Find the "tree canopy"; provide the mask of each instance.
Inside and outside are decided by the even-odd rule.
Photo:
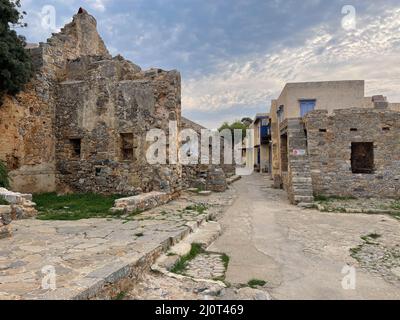
[[[226,129],[227,129],[231,130],[232,134],[233,135],[234,135],[234,131],[235,129],[242,130],[242,136],[243,138],[246,137],[246,130],[247,130],[249,126],[244,122],[237,120],[231,123],[231,124],[227,122],[224,122],[218,130],[221,132],[222,131]]]
[[[30,79],[32,77],[33,71],[30,55],[26,52],[24,48],[26,44],[24,37],[18,35],[12,28],[19,27],[24,27],[27,25],[21,21],[26,13],[25,12],[19,13],[20,4],[20,0],[13,1],[7,0],[0,0],[0,99],[6,94],[14,95],[21,91],[23,87]]]

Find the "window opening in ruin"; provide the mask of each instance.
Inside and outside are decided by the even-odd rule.
[[[287,134],[283,134],[285,135],[281,135],[281,163],[283,173],[288,171],[288,143]]]
[[[374,171],[374,151],[373,142],[353,142],[351,145],[351,165],[353,173],[366,174],[372,174]]]
[[[80,158],[81,154],[81,139],[70,139],[70,143],[72,146],[72,156],[75,158]]]
[[[355,132],[359,130],[356,128],[351,128],[350,131]]]
[[[324,133],[328,132],[327,131],[327,129],[319,129],[319,132]]]
[[[385,131],[390,131],[390,127],[383,127],[382,130]]]
[[[121,136],[121,151],[122,159],[126,161],[129,160],[133,160],[134,158],[133,153],[134,155],[133,144],[133,133],[122,133]]]
[[[95,168],[95,175],[98,176],[101,174],[102,169],[100,167],[96,167],[98,168]]]

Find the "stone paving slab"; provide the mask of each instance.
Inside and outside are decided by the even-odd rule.
[[[214,194],[207,201],[210,208],[203,214],[185,209],[191,204],[201,202],[201,197],[188,195],[157,208],[139,214],[128,220],[116,219],[92,219],[76,221],[42,221],[33,219],[17,221],[13,224],[13,238],[0,240],[0,299],[83,299],[96,298],[97,294],[107,286],[133,274],[136,278],[141,268],[149,268],[159,254],[178,242],[211,216],[221,212],[220,205],[224,203],[226,195]],[[42,281],[47,274],[41,271],[45,266],[54,266],[56,275],[56,291],[42,289]]]

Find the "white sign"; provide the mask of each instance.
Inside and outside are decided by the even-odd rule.
[[[306,154],[306,150],[302,149],[293,149],[293,155],[296,156],[305,156]]]

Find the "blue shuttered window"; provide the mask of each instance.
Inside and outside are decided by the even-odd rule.
[[[306,115],[309,112],[314,110],[316,105],[316,100],[303,100],[301,101],[300,102],[300,116],[302,117]]]

